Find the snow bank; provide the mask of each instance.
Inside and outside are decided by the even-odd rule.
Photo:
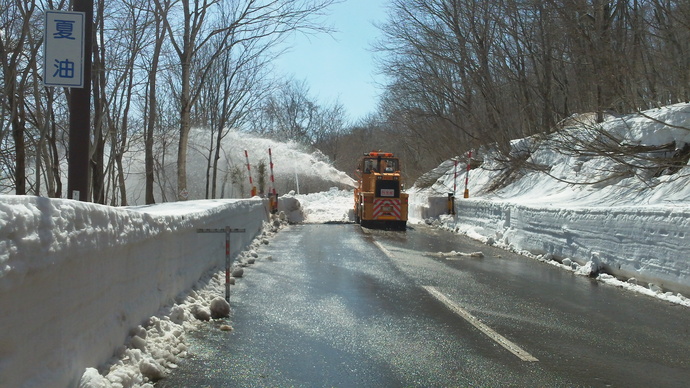
[[[596,254],[600,262],[600,270],[625,278],[635,278],[639,281],[655,284],[663,288],[690,295],[690,269],[688,253],[688,242],[690,226],[690,208],[673,209],[660,207],[564,208],[552,208],[476,200],[463,200],[458,203],[455,227],[467,233],[475,233],[498,242],[511,250],[525,250],[534,255],[548,256],[558,260],[568,258],[584,265]]]
[[[102,365],[123,345],[133,329],[144,323],[165,305],[170,305],[181,292],[188,290],[211,269],[223,264],[225,256],[224,235],[198,234],[197,228],[246,228],[246,233],[232,234],[231,248],[233,256],[248,245],[259,232],[267,216],[264,201],[257,198],[245,200],[194,201],[133,208],[115,208],[73,201],[24,196],[0,196],[0,306],[3,312],[3,329],[0,335],[0,387],[60,387],[77,386],[86,367]],[[175,335],[160,326],[170,325],[167,320],[152,322],[168,335]],[[128,356],[135,358],[140,356],[134,349]]]
[[[625,279],[632,278],[658,293],[668,290],[690,295],[690,171],[687,165],[675,173],[657,176],[646,176],[644,171],[631,169],[615,179],[604,179],[617,169],[611,159],[592,155],[569,155],[545,142],[529,138],[514,140],[513,149],[530,149],[529,162],[549,167],[545,172],[521,170],[506,187],[489,191],[504,169],[493,159],[491,150],[483,150],[484,164],[469,173],[469,199],[456,198],[456,217],[443,217],[444,226],[478,239],[533,256],[571,262],[584,266],[593,261],[599,261],[599,270]],[[613,134],[624,144],[652,146],[674,142],[677,151],[690,142],[690,104],[678,104],[637,115],[610,118],[600,127],[603,131]],[[418,222],[446,212],[446,197],[454,183],[453,163],[446,161],[435,172],[437,179],[429,188],[411,188],[410,217]],[[589,129],[574,118],[571,125],[562,130],[576,135]],[[463,168],[459,168],[458,185],[465,182],[465,173]],[[596,184],[574,184],[585,182],[602,181]]]
[[[100,367],[101,371],[91,367],[86,369],[79,384],[79,388],[153,388],[152,383],[164,377],[170,370],[175,369],[180,359],[187,356],[186,333],[198,329],[203,325],[212,325],[217,329],[219,334],[233,330],[224,318],[228,317],[231,307],[220,295],[224,295],[226,284],[225,269],[212,271],[201,279],[189,290],[175,298],[175,303],[160,310],[144,324],[133,329],[125,345],[120,347],[113,358]],[[263,244],[268,244],[277,231],[288,224],[283,212],[272,217],[272,222],[264,224],[262,232],[235,260],[232,271],[233,275],[259,260],[271,260],[270,256],[261,257],[257,252]],[[230,283],[235,284],[235,277],[229,277]],[[221,319],[209,323],[210,319]]]

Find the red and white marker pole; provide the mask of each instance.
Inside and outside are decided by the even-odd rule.
[[[454,181],[453,192],[453,196],[455,196],[457,191],[457,180],[458,172],[457,174],[458,159],[454,160]]]
[[[231,256],[230,243],[231,233],[243,233],[247,230],[236,228],[231,228],[229,225],[224,228],[215,228],[197,229],[197,233],[225,233],[225,271],[226,275],[225,292],[225,298],[229,303],[230,287],[230,280],[232,260]]]
[[[249,179],[251,194],[250,192],[250,197],[252,197],[256,195],[256,188],[254,187],[251,173],[251,169],[248,157],[248,153],[246,149],[245,151],[246,165],[247,167]]]
[[[230,270],[232,259],[231,261],[230,248],[230,241],[232,229],[228,226],[226,226],[225,231],[225,239],[226,237],[225,246],[226,250],[225,255],[225,270],[226,274],[225,293],[225,298],[227,302],[229,302],[230,290]]]
[[[277,193],[275,188],[274,171],[274,165],[272,159],[272,152],[270,147],[268,150],[269,156],[270,176],[271,186],[270,205],[271,213],[277,213],[278,209],[278,202]]]
[[[269,157],[270,174],[270,179],[272,187],[272,195],[276,195],[275,183],[274,176],[274,165],[272,159],[272,153],[271,148],[268,149]]]
[[[468,153],[467,168],[466,174],[465,185],[464,198],[469,198],[469,192],[468,187],[469,175],[471,167],[471,162],[472,152],[471,149]]]

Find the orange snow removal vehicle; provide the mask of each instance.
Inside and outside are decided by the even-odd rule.
[[[403,188],[399,159],[391,153],[372,151],[364,154],[360,161],[357,169],[358,185],[354,192],[354,207],[355,221],[365,227],[370,228],[377,228],[405,230],[408,217],[408,194],[402,192]]]

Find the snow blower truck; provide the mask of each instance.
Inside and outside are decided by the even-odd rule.
[[[372,151],[367,153],[360,159],[357,169],[358,184],[354,192],[354,209],[355,221],[363,227],[401,230],[405,230],[408,216],[408,194],[402,192],[403,184],[401,176],[399,159],[389,152]]]

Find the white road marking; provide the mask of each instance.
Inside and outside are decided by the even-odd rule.
[[[442,293],[437,288],[430,286],[423,286],[423,288],[438,300],[445,304],[447,307],[470,323],[490,338],[522,360],[528,362],[536,362],[539,360],[518,346],[489,327]],[[391,258],[394,258],[393,253],[376,240],[374,244],[386,255]]]
[[[531,362],[535,362],[539,360],[533,356],[483,323],[434,287],[430,286],[423,286],[424,289],[437,299],[443,303],[454,312],[459,315],[467,321],[506,349],[524,361]]]
[[[390,258],[394,258],[393,254],[386,248],[380,243],[378,241],[374,241],[374,243],[384,254]]]

